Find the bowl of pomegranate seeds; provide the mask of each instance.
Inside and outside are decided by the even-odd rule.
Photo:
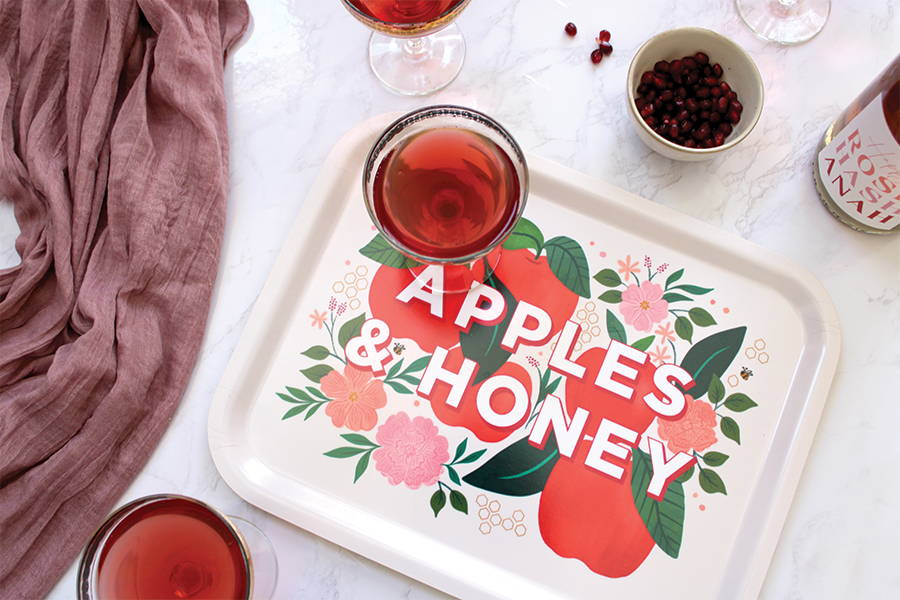
[[[751,57],[738,45],[722,35],[706,29],[690,27],[666,31],[651,38],[640,47],[631,61],[627,76],[629,112],[633,117],[639,137],[653,150],[672,159],[686,161],[701,161],[719,156],[741,142],[756,125],[762,110],[764,95],[761,75]]]

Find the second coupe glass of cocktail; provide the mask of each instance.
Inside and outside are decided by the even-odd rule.
[[[501,256],[499,247],[514,228],[525,207],[528,187],[527,165],[520,147],[503,127],[483,113],[463,107],[445,105],[421,108],[402,117],[389,126],[376,142],[366,161],[363,177],[364,194],[367,208],[378,230],[397,250],[418,263],[445,265],[445,292],[467,292],[473,279],[488,276]],[[474,273],[483,265],[482,276],[465,277],[460,273]]]
[[[374,73],[383,84],[395,92],[406,95],[425,95],[443,88],[456,78],[460,71],[465,57],[465,42],[459,28],[452,22],[471,0],[342,0],[350,13],[374,31],[370,39],[369,50],[370,65]]]

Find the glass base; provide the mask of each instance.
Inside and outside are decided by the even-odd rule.
[[[822,30],[830,14],[831,0],[735,0],[737,10],[744,22],[758,35],[764,39],[786,45],[798,44],[810,40]]]
[[[469,264],[443,264],[443,294],[467,294],[472,287],[474,283],[487,283],[494,273],[502,257],[502,247],[498,247],[486,255]],[[423,267],[419,266],[409,268],[415,279],[419,277]]]
[[[252,572],[252,587],[251,600],[270,600],[274,598],[278,575],[278,563],[274,548],[270,540],[257,526],[243,518],[229,514],[228,518],[239,531],[249,552]]]
[[[378,79],[389,89],[399,94],[413,96],[430,94],[447,86],[458,76],[464,61],[466,50],[465,41],[457,25],[454,23],[437,32],[420,38],[395,38],[376,33],[372,34],[369,45],[369,59],[372,70]]]

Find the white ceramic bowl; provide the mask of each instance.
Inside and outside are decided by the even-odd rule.
[[[651,38],[640,47],[632,59],[627,75],[627,98],[629,111],[639,136],[645,144],[653,150],[671,159],[685,161],[699,161],[711,159],[727,152],[747,137],[758,121],[762,110],[764,93],[761,75],[751,57],[737,44],[720,34],[703,28],[687,27],[663,32]],[[722,146],[703,149],[688,148],[669,141],[654,132],[642,119],[635,104],[635,94],[643,73],[654,68],[656,61],[671,60],[694,54],[699,51],[705,52],[710,58],[710,63],[719,63],[723,69],[722,80],[727,82],[736,93],[744,108],[739,122]]]

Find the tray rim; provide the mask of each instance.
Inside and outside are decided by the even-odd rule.
[[[371,139],[401,113],[395,112],[373,116],[343,134],[321,165],[333,168],[321,170],[308,193],[252,309],[212,399],[208,420],[208,443],[213,462],[226,484],[246,501],[290,523],[445,592],[468,598],[497,598],[493,594],[413,556],[334,521],[266,494],[241,468],[257,459],[249,453],[241,454],[247,439],[236,442],[228,437],[230,408],[241,401],[237,396],[241,382],[254,374],[254,360],[266,337],[268,317],[284,293],[287,275],[301,247],[321,219],[337,219],[336,211],[327,214],[327,191],[340,183],[342,177],[355,174],[339,158]],[[835,373],[841,348],[841,333],[837,311],[823,286],[809,271],[783,256],[729,232],[565,166],[526,152],[533,187],[538,187],[536,181],[548,176],[617,205],[627,214],[639,213],[664,229],[691,229],[691,235],[704,244],[724,247],[747,262],[792,281],[809,296],[810,306],[818,315],[811,324],[821,325],[822,347],[811,387],[806,391],[798,426],[789,432],[791,439],[767,510],[752,528],[758,531],[755,552],[738,565],[733,552],[722,576],[740,582],[736,589],[724,590],[719,583],[719,598],[755,598],[759,594],[802,475]],[[755,487],[749,498],[747,513],[752,511]],[[745,515],[737,535],[750,525]]]

